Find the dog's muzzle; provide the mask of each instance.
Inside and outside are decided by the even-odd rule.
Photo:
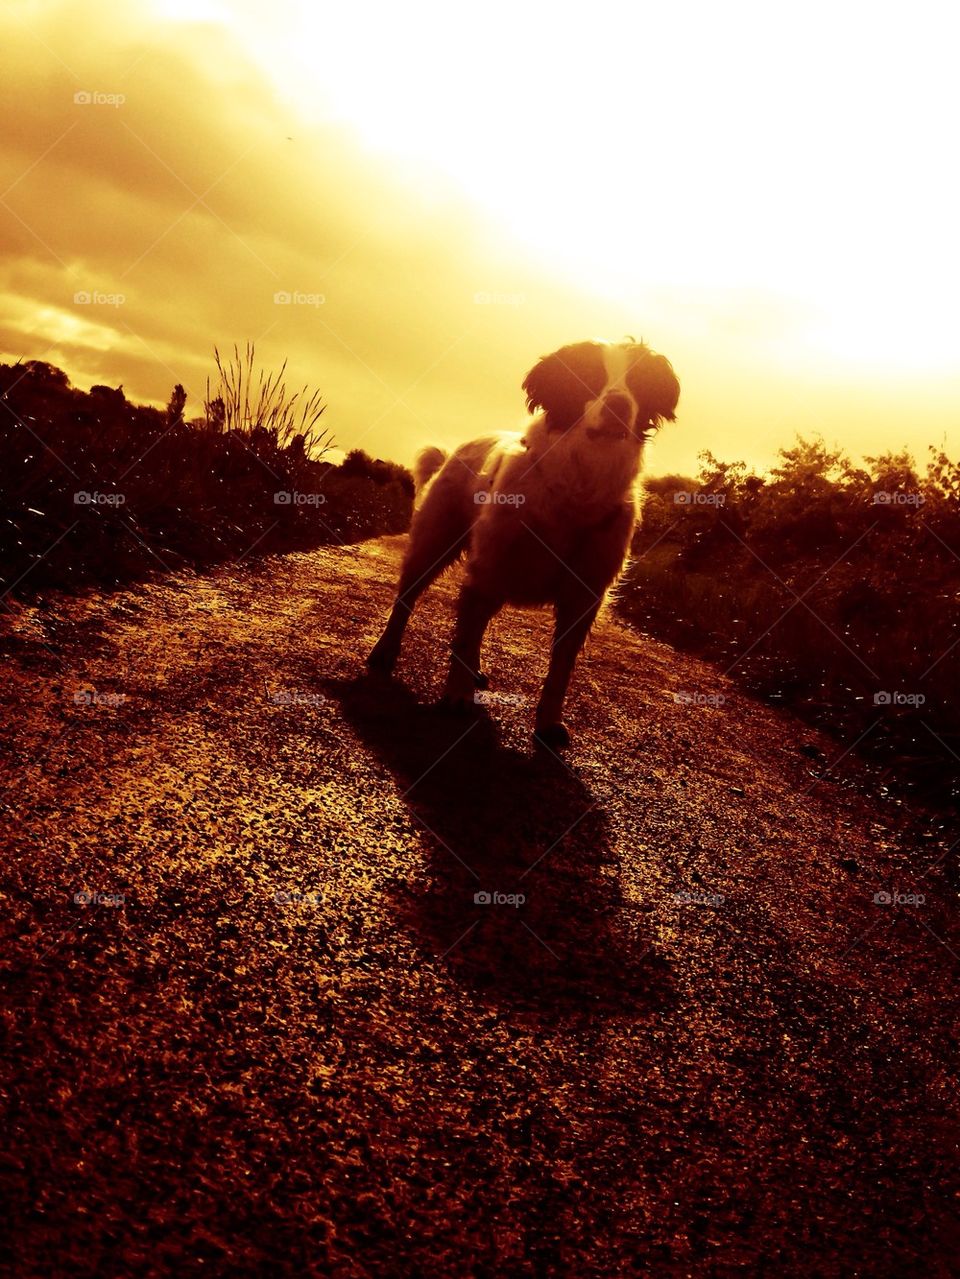
[[[613,440],[624,440],[633,433],[634,404],[626,395],[613,394],[604,399],[600,414],[600,425],[588,427],[587,433],[592,440],[604,439]]]
[[[587,433],[591,439],[607,438],[614,440],[625,440],[631,433],[634,406],[626,396],[615,394],[609,396],[604,400],[600,415],[600,422],[598,426],[588,428]]]

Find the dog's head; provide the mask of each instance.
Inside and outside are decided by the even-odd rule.
[[[665,421],[673,421],[681,387],[669,361],[642,343],[629,340],[616,344],[594,341],[570,344],[545,357],[528,373],[523,383],[529,410],[544,409],[548,430],[567,431],[578,427],[596,442],[632,440],[641,443]]]

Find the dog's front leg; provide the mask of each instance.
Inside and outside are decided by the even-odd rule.
[[[466,583],[459,596],[455,629],[451,649],[451,663],[443,698],[444,704],[458,709],[473,702],[475,689],[483,682],[480,670],[480,651],[483,637],[489,622],[502,606],[502,599],[487,594]]]
[[[535,738],[551,749],[569,746],[570,736],[562,721],[563,705],[576,660],[589,632],[603,599],[586,592],[558,602],[549,670],[536,711]]]

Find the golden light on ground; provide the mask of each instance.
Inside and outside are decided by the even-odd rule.
[[[582,336],[638,334],[672,356],[684,384],[680,425],[656,444],[656,466],[690,468],[703,446],[764,464],[798,430],[821,431],[856,453],[908,444],[918,451],[955,430],[958,406],[958,194],[950,160],[958,92],[951,62],[955,21],[944,6],[811,5],[795,11],[758,3],[639,6],[618,1],[572,11],[537,1],[464,10],[433,2],[315,6],[303,0],[12,5],[1,20],[15,68],[8,96],[31,114],[0,152],[4,222],[14,245],[0,285],[15,301],[0,339],[4,352],[40,358],[48,336],[79,379],[124,380],[129,392],[162,400],[173,380],[199,382],[213,345],[255,338],[262,354],[323,385],[340,441],[407,460],[420,443],[518,423],[520,378],[539,353]],[[98,288],[130,298],[113,316],[102,308],[60,328],[76,288]],[[95,88],[126,95],[120,109],[75,107],[72,93]],[[323,298],[315,305],[277,308],[277,292]],[[114,331],[115,373],[99,327]]]

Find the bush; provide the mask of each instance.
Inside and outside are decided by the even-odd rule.
[[[406,528],[411,512],[412,478],[398,465],[367,458],[367,468],[337,467],[325,459],[331,442],[316,426],[323,408],[317,395],[287,395],[281,376],[254,375],[253,348],[248,346],[246,361],[224,366],[218,357],[222,383],[207,399],[202,417],[187,423],[184,388],[175,386],[166,411],[130,404],[121,388],[94,386],[87,394],[72,387],[64,372],[40,361],[0,366],[0,503],[4,511],[0,535],[0,591],[28,592],[49,586],[70,587],[89,581],[111,584],[160,568],[209,563],[259,553],[356,539]]]
[[[789,705],[849,743],[866,732],[865,745],[904,772],[908,758],[937,785],[940,798],[955,791],[960,695],[960,468],[935,449],[923,478],[908,452],[883,454],[854,467],[845,455],[816,440],[799,439],[767,476],[756,475],[741,462],[725,463],[704,452],[696,481],[674,476],[647,481],[644,517],[618,597],[620,610],[644,629],[710,657],[757,692]]]

